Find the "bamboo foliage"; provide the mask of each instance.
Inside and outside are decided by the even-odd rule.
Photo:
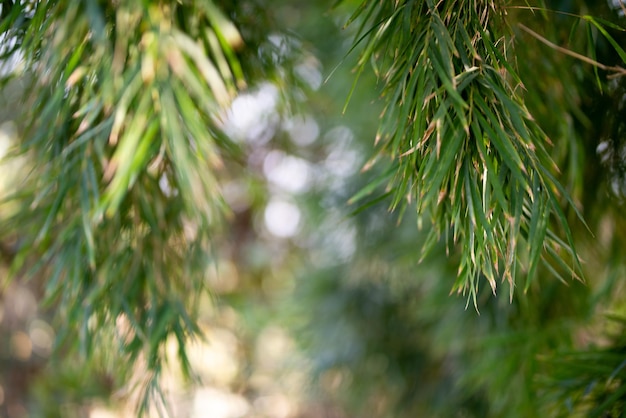
[[[166,342],[176,341],[183,368],[191,374],[184,343],[199,332],[196,322],[200,294],[207,290],[205,278],[227,209],[219,188],[223,167],[243,154],[222,130],[224,109],[255,78],[268,79],[266,68],[292,65],[276,50],[303,47],[300,43],[279,46],[263,45],[273,28],[259,11],[272,2],[203,0],[142,1],[122,0],[0,1],[0,35],[15,41],[0,56],[1,61],[17,51],[23,55],[23,77],[31,82],[24,100],[28,107],[20,152],[32,162],[31,172],[9,200],[19,211],[0,221],[0,236],[19,236],[19,252],[12,267],[15,274],[42,274],[46,301],[57,311],[60,327],[59,349],[68,357],[78,348],[85,359],[124,365],[112,374],[123,381],[134,366],[143,366],[150,373],[141,381],[144,409],[158,392]],[[525,105],[545,121],[553,112],[570,116],[580,113],[576,73],[558,86],[573,87],[566,95],[546,100],[538,91],[551,80],[526,80],[523,72],[536,65],[554,66],[552,77],[558,79],[566,65],[514,44],[509,7],[499,0],[362,0],[347,24],[357,27],[356,47],[362,47],[357,74],[371,64],[378,78],[386,107],[381,117],[374,162],[384,157],[392,161],[391,169],[357,193],[351,201],[363,200],[383,183],[388,185],[385,194],[362,205],[362,210],[390,197],[390,208],[403,212],[414,203],[420,221],[429,224],[423,255],[443,241],[461,254],[454,291],[462,293],[500,326],[486,351],[478,328],[464,327],[462,306],[445,309],[440,287],[416,281],[395,294],[378,285],[365,288],[335,286],[346,273],[328,274],[339,308],[354,309],[351,322],[365,321],[363,338],[377,345],[371,321],[379,314],[400,328],[378,323],[386,345],[389,329],[421,333],[430,345],[440,331],[455,335],[438,343],[441,347],[464,346],[473,349],[453,371],[472,390],[490,389],[487,398],[497,413],[525,396],[503,388],[519,388],[534,371],[523,371],[517,385],[506,379],[519,376],[519,362],[533,363],[536,354],[569,335],[545,311],[560,313],[557,301],[574,310],[580,306],[553,297],[558,291],[537,278],[545,270],[562,280],[583,277],[564,207],[577,211],[561,182],[560,170],[583,183],[573,169],[580,160],[559,167],[569,149],[553,149],[549,138]],[[580,403],[581,411],[619,409],[624,392],[621,340],[616,340],[614,349],[568,352],[548,365],[555,380],[549,390],[554,399]],[[399,264],[400,247],[413,249],[395,233],[372,238],[368,229],[357,246],[384,246],[351,261],[374,282],[399,266],[381,269],[376,255]],[[556,36],[535,32],[538,27],[517,26],[518,32],[561,54],[621,78],[623,68],[588,58],[558,45]],[[313,326],[327,317],[332,333],[322,334],[323,345],[345,331],[342,311],[314,299]],[[430,350],[400,337],[396,348],[383,345],[371,351],[380,359],[410,349],[409,359],[421,359]],[[596,29],[625,62],[624,51],[605,29],[624,29],[586,16],[590,34]],[[292,71],[277,71],[282,94],[301,95]],[[510,287],[509,305],[487,295],[503,282]],[[398,281],[416,274],[410,255],[398,269]],[[426,277],[446,278],[445,259],[440,265],[426,270]],[[553,122],[551,135],[574,131],[574,126]],[[372,313],[371,295],[378,295],[380,311]],[[527,13],[546,10],[525,6],[514,13]],[[527,295],[513,295],[514,288],[531,289]],[[437,329],[424,334],[424,323],[436,324]],[[492,368],[505,355],[508,367]],[[409,376],[402,362],[396,370]]]
[[[17,228],[23,242],[13,271],[17,272],[30,265],[35,254],[40,258],[30,272],[41,270],[48,274],[45,286],[47,302],[59,307],[67,348],[77,336],[81,352],[89,358],[101,331],[122,321],[128,326],[117,329],[120,352],[133,362],[141,358],[156,378],[160,369],[165,341],[172,335],[178,342],[183,364],[187,364],[183,347],[187,337],[196,333],[195,313],[198,297],[205,288],[205,270],[210,260],[210,244],[226,211],[217,180],[225,156],[237,158],[237,147],[222,133],[220,115],[245,82],[238,55],[244,45],[237,28],[212,0],[157,2],[114,1],[57,1],[5,3],[0,27],[5,34],[16,37],[23,53],[27,77],[33,80],[27,98],[31,111],[25,118],[32,123],[24,133],[23,149],[36,163],[20,192],[11,197],[23,209],[2,224],[4,234]],[[158,387],[149,383],[145,389]]]
[[[390,1],[363,1],[348,23],[361,20],[357,40],[364,44],[358,71],[371,62],[382,86],[382,97],[386,104],[377,138],[379,153],[391,157],[395,168],[389,173],[388,188],[392,197],[391,208],[405,210],[407,204],[413,201],[421,218],[430,218],[433,228],[423,250],[427,253],[440,238],[444,237],[449,246],[457,244],[461,247],[462,257],[453,290],[466,294],[475,303],[481,277],[485,278],[495,293],[499,279],[508,281],[511,294],[517,285],[520,265],[526,278],[520,285],[526,291],[542,263],[563,281],[568,276],[580,278],[581,267],[574,249],[573,239],[561,204],[572,200],[556,178],[559,171],[546,149],[550,141],[523,104],[523,84],[509,56],[512,44],[500,4],[486,1]]]
[[[607,319],[614,330],[606,336],[610,343],[608,347],[591,347],[576,351],[559,352],[551,356],[542,357],[543,372],[539,377],[540,386],[544,393],[544,397],[555,405],[554,416],[586,416],[590,417],[619,416],[623,413],[625,406],[626,385],[624,381],[626,377],[625,368],[624,351],[625,347],[624,332],[625,319],[622,315],[608,314]]]

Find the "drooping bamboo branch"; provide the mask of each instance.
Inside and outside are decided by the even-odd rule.
[[[432,227],[423,251],[428,251],[442,237],[460,247],[462,255],[454,290],[468,294],[474,302],[483,276],[495,292],[499,280],[508,280],[511,295],[516,284],[520,265],[526,278],[522,287],[528,289],[540,264],[544,264],[562,279],[560,271],[577,278],[581,270],[567,221],[560,205],[567,194],[556,178],[558,170],[545,148],[550,141],[527,110],[517,88],[522,82],[509,55],[512,51],[507,23],[498,2],[441,0],[382,2],[368,0],[362,3],[352,20],[362,19],[358,37],[364,45],[359,64],[361,68],[371,62],[383,85],[382,97],[386,104],[377,138],[379,152],[393,159],[396,169],[387,186],[393,195],[391,209],[415,200],[419,216],[430,218]],[[556,227],[563,231],[566,240],[559,238]]]

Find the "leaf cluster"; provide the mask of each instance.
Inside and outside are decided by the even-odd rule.
[[[546,149],[550,141],[525,107],[522,93],[523,83],[507,55],[511,46],[510,37],[503,18],[501,5],[482,1],[364,1],[349,21],[361,19],[358,42],[364,43],[359,64],[359,72],[371,61],[382,85],[382,97],[386,104],[377,138],[379,153],[390,157],[395,164],[388,177],[388,194],[392,197],[391,210],[400,207],[402,212],[414,200],[421,217],[430,217],[433,227],[424,249],[425,254],[442,237],[461,247],[462,256],[454,289],[468,295],[475,303],[481,277],[485,278],[495,293],[498,279],[507,280],[513,293],[519,266],[523,266],[526,279],[523,288],[528,289],[541,263],[562,280],[568,276],[579,277],[581,268],[574,249],[573,239],[561,205],[571,199],[556,178],[558,170]]]
[[[92,1],[61,1],[13,2],[11,9],[4,9],[0,29],[8,36],[16,36],[25,60],[25,77],[31,81],[25,100],[30,106],[21,150],[35,162],[19,192],[9,198],[21,206],[21,210],[2,222],[2,233],[20,233],[20,251],[13,266],[14,273],[45,274],[46,303],[58,308],[64,337],[59,342],[65,351],[77,345],[88,358],[101,330],[113,327],[120,353],[133,364],[141,359],[156,378],[162,365],[164,344],[170,336],[177,340],[183,364],[187,365],[183,346],[187,338],[198,333],[195,317],[198,299],[205,289],[205,273],[211,258],[211,244],[227,211],[217,180],[225,158],[238,159],[238,148],[222,131],[223,115],[233,96],[246,85],[239,56],[245,45],[237,28],[212,0],[178,2]]]

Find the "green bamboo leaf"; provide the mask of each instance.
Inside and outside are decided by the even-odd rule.
[[[550,245],[545,245],[545,253],[550,257],[551,263],[546,256],[541,258],[544,260],[544,267],[546,267],[554,277],[556,277],[559,281],[568,286],[571,279],[573,278],[579,280],[583,280],[578,275],[574,269],[564,261],[562,256]],[[560,268],[562,272],[566,272],[571,276],[566,278],[553,266],[553,262]]]
[[[78,136],[67,146],[63,149],[61,157],[64,158],[68,158],[74,152],[88,144],[93,144],[93,140],[99,140],[103,138],[109,138],[112,126],[113,126],[113,119],[109,118],[100,124],[86,131]],[[98,116],[94,116],[95,119]]]
[[[587,15],[582,18],[593,24],[602,34],[609,42],[613,47],[620,57],[623,63],[626,63],[626,52],[621,46],[606,30],[599,22],[600,19]],[[625,29],[613,24],[609,26],[624,32]]]
[[[595,48],[592,46],[596,44],[595,43],[593,30],[593,26],[588,24],[586,27],[587,40],[589,47],[590,53],[590,57],[595,61],[597,61],[596,52]],[[594,65],[593,68],[594,74],[598,88],[602,91],[603,87],[601,81],[598,67]],[[572,36],[574,31],[575,25],[572,28]]]
[[[391,15],[391,16],[371,27],[366,33],[362,35],[360,39],[354,42],[353,47],[346,53],[346,57],[351,53],[354,48],[364,39],[369,36],[373,37],[368,43],[359,58],[358,69],[351,88],[346,99],[342,112],[345,113],[358,82],[366,64],[370,59],[376,47],[379,47],[379,42],[380,34],[385,32],[386,27],[394,18],[399,13],[399,9]],[[376,34],[372,33],[376,30]]]
[[[529,253],[528,270],[524,292],[528,290],[532,281],[535,277],[536,271],[539,263],[540,257],[545,247],[544,243],[546,239],[549,221],[549,217],[550,213],[548,209],[539,203],[539,197],[533,203],[533,209],[530,222],[530,227],[528,235],[528,244],[530,249]]]
[[[65,199],[66,195],[69,191],[72,186],[71,182],[60,182],[59,187],[60,188],[56,191],[56,195],[52,204],[49,209],[48,213],[44,222],[40,230],[35,239],[36,243],[45,239],[49,236],[49,232],[52,225],[54,221],[57,217],[62,204]]]
[[[569,194],[548,169],[540,165],[541,175],[546,177],[548,181],[544,181],[542,186],[548,190],[553,201],[558,204],[558,200],[557,197],[561,197],[565,199],[569,206],[574,212],[579,220],[587,230],[587,231],[593,235],[593,232],[586,222],[582,214]]]
[[[88,171],[85,166],[82,172],[81,180],[80,197],[82,227],[85,240],[85,244],[87,252],[87,257],[90,269],[94,270],[96,266],[95,247],[95,242],[91,222],[91,208],[89,186],[89,176]],[[90,163],[89,161],[85,161],[85,165]]]
[[[579,278],[577,272],[583,272],[582,266],[578,257],[575,247],[573,236],[566,218],[554,193],[548,187],[547,189],[549,197],[549,202],[554,210],[561,225],[567,239],[568,245],[563,247],[571,249],[571,255],[573,255],[573,259],[575,270],[571,267],[567,269],[571,271],[573,277],[583,280]]]
[[[174,30],[172,35],[176,45],[192,59],[205,80],[209,85],[215,99],[220,106],[225,107],[230,103],[231,96],[220,74],[212,62],[208,59],[204,50],[189,37],[180,31]],[[184,72],[187,81],[194,85],[199,84],[189,70]]]
[[[430,46],[432,47],[431,55],[436,52],[439,54],[433,55],[439,58],[440,63],[443,69],[445,70],[446,78],[451,80],[455,75],[453,68],[452,56],[455,52],[454,42],[451,38],[447,28],[437,13],[433,13],[430,20],[430,29],[435,34],[436,43],[431,42]]]
[[[243,45],[243,40],[239,31],[233,22],[225,16],[223,12],[216,6],[212,0],[201,0],[195,3],[202,8],[211,23],[213,28],[220,38],[224,39],[232,48],[237,48]]]
[[[149,160],[148,150],[154,138],[158,131],[159,125],[156,120],[148,121],[146,115],[148,106],[151,101],[150,94],[145,94],[138,108],[138,115],[131,122],[127,131],[123,136],[109,164],[107,172],[114,174],[102,199],[101,206],[97,213],[105,213],[109,218],[115,214],[121,201]]]
[[[395,210],[401,202],[405,201],[407,196],[406,193],[411,182],[411,176],[406,175],[402,171],[398,171],[393,182],[396,186],[394,189],[393,197],[390,204],[390,211]]]
[[[143,84],[143,81],[139,72],[140,71],[135,71],[129,78],[123,90],[123,94],[120,99],[116,107],[109,140],[114,145],[117,143],[120,132],[127,118],[129,108],[133,100],[139,92]]]
[[[493,80],[493,82],[489,83],[490,87],[495,94],[498,100],[504,107],[506,111],[507,118],[510,122],[516,137],[522,138],[527,144],[530,139],[530,134],[526,125],[523,120],[523,118],[530,119],[530,116],[527,111],[520,106],[520,104],[511,100],[510,95],[502,89],[497,80]],[[525,151],[527,149],[521,148]]]
[[[350,205],[355,203],[370,195],[374,190],[378,189],[380,185],[389,180],[392,174],[396,172],[396,167],[391,167],[380,175],[371,181],[368,182],[366,186],[362,188],[354,195],[348,200],[348,204]]]
[[[348,19],[344,25],[344,29],[350,25],[361,15],[368,5],[372,4],[370,1],[366,0],[360,3],[358,7],[355,8],[355,10]],[[377,8],[376,5],[369,7],[367,14],[363,20],[365,22],[367,22],[374,11]],[[336,7],[345,0],[337,0],[332,7]]]
[[[496,196],[498,203],[503,209],[505,212],[509,212],[509,204],[507,199],[504,194],[504,187],[502,182],[500,182],[496,169],[491,157],[488,153],[485,144],[485,138],[480,129],[478,122],[474,120],[471,125],[472,130],[479,153],[483,162],[487,168],[487,172],[485,176],[492,185],[492,189]]]
[[[526,168],[520,156],[511,140],[511,136],[506,133],[501,121],[496,113],[490,109],[480,95],[474,95],[475,102],[480,111],[475,114],[479,121],[484,131],[488,133],[488,137],[501,154],[508,167],[512,170],[517,171],[517,173],[526,172]],[[522,179],[522,183],[526,182]]]
[[[427,186],[427,193],[423,196],[422,201],[427,202],[436,202],[435,198],[441,191],[443,180],[447,175],[451,175],[451,168],[457,158],[465,137],[462,131],[455,130],[451,132],[450,137],[446,138],[445,146],[440,158],[437,158],[435,154],[431,154],[430,159],[435,167],[433,175],[427,175],[430,180]]]
[[[64,73],[64,79],[67,80],[70,75],[75,71],[77,66],[83,62],[84,62],[84,56],[85,49],[87,45],[87,41],[85,40],[75,49],[67,59],[65,66]]]
[[[465,165],[465,182],[466,194],[468,201],[468,206],[473,212],[478,222],[475,226],[478,228],[480,226],[485,234],[487,241],[493,242],[492,228],[482,208],[480,194],[478,190],[478,182],[476,176],[470,173],[469,164],[466,160]]]
[[[432,45],[432,42],[429,49],[429,56],[434,69],[438,77],[446,91],[461,109],[467,109],[469,106],[460,95],[452,82],[452,75],[447,72],[442,58],[436,45]],[[461,116],[463,112],[456,112]]]
[[[207,28],[205,32],[205,38],[211,53],[215,61],[220,74],[225,83],[230,89],[234,89],[234,78],[233,73],[230,67],[230,62],[226,55],[226,54],[230,53],[231,60],[233,57],[233,51],[226,48],[220,42],[216,34],[211,28]],[[234,94],[234,91],[230,91],[230,94]]]
[[[350,213],[349,216],[353,217],[365,210],[385,200],[395,192],[393,190],[385,193],[367,202],[362,204]]]

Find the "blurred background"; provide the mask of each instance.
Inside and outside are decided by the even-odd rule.
[[[219,174],[224,198],[232,210],[225,229],[215,240],[215,261],[205,274],[213,293],[201,296],[200,317],[205,339],[188,341],[187,350],[197,380],[184,379],[173,340],[162,379],[163,404],[152,407],[151,415],[164,407],[172,416],[201,418],[485,417],[569,416],[581,392],[601,387],[607,397],[626,398],[620,389],[622,368],[609,368],[610,383],[592,373],[567,376],[573,365],[585,362],[575,357],[567,368],[554,360],[570,354],[609,349],[618,365],[626,364],[622,324],[626,306],[624,296],[624,173],[625,79],[618,77],[602,88],[594,81],[593,70],[520,32],[520,73],[542,75],[525,79],[526,89],[546,92],[529,98],[528,106],[555,142],[570,141],[568,146],[551,150],[564,173],[580,173],[562,181],[576,193],[592,233],[577,223],[572,224],[588,281],[563,283],[544,273],[526,293],[518,290],[510,301],[507,290],[494,295],[488,287],[480,291],[477,313],[463,295],[449,294],[457,274],[458,255],[439,244],[422,262],[420,248],[428,232],[427,224],[419,231],[416,214],[409,209],[402,216],[388,211],[388,202],[375,200],[386,191],[374,182],[387,168],[385,160],[363,171],[372,154],[380,112],[379,85],[372,72],[363,73],[344,112],[354,81],[358,50],[349,54],[354,38],[354,27],[343,28],[358,1],[348,1],[331,11],[332,1],[278,0],[259,2],[277,29],[264,40],[280,52],[274,59],[287,61],[298,84],[290,87],[287,99],[283,86],[270,80],[257,83],[236,98],[225,117],[225,131],[245,149],[245,164],[227,164]],[[41,305],[46,277],[37,277],[29,281],[17,279],[0,288],[0,417],[75,417],[106,418],[134,416],[133,384],[141,384],[143,370],[128,370],[104,349],[89,363],[51,356],[57,334],[53,306]],[[0,92],[0,156],[7,154],[18,137],[22,82],[18,76]],[[511,17],[555,39],[588,42],[586,35],[574,36],[576,23],[562,15],[543,15],[511,9]],[[577,14],[589,13],[623,25],[618,2],[545,1],[547,7]],[[25,158],[0,164],[0,194],[8,194],[31,164]],[[1,236],[0,241],[0,278],[6,275],[18,247],[19,236]],[[597,60],[611,65],[619,63],[619,56],[598,36]],[[364,208],[348,201],[367,185],[372,185],[371,204]],[[0,205],[0,218],[15,208]],[[583,384],[566,386],[584,375]],[[615,32],[616,39],[625,41],[624,33]]]

